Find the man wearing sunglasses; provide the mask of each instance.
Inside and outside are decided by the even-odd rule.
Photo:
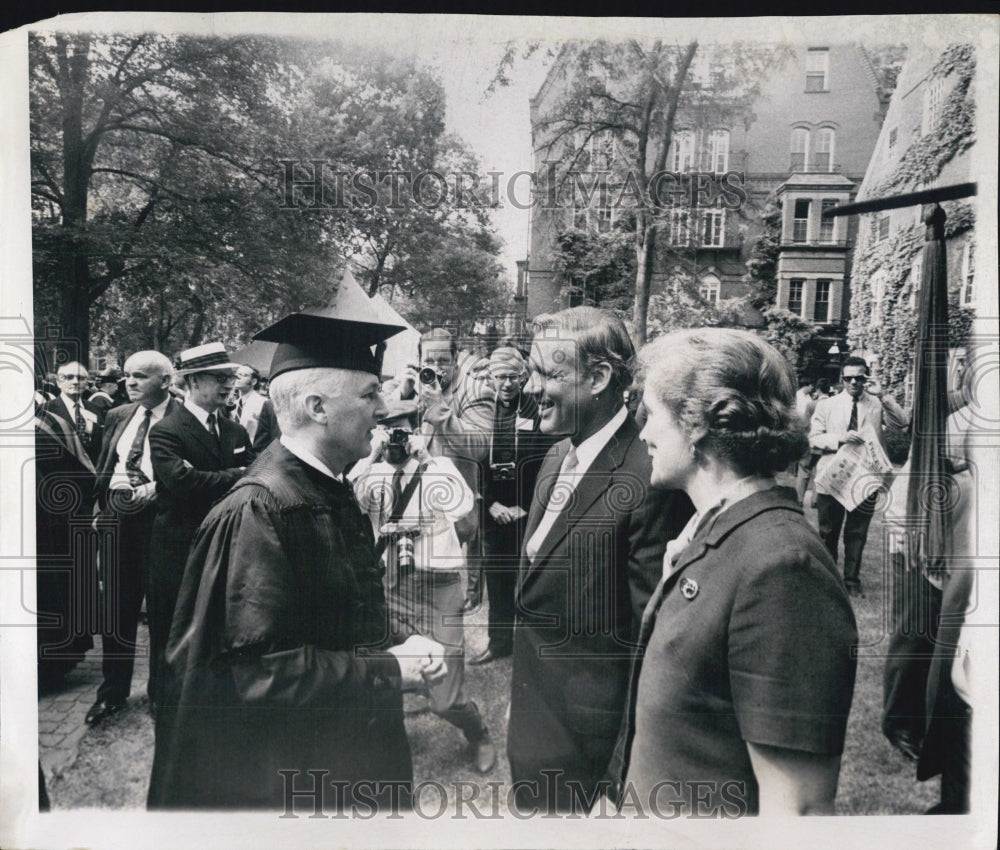
[[[186,397],[184,403],[150,427],[148,439],[156,489],[157,510],[151,537],[150,580],[147,596],[150,642],[150,682],[148,690],[154,710],[160,698],[167,640],[190,545],[197,529],[215,501],[221,498],[242,475],[255,457],[247,432],[242,426],[219,414],[226,404],[235,382],[237,365],[231,362],[222,343],[209,343],[180,353],[176,373],[184,378]]]
[[[822,452],[816,467],[816,502],[820,535],[835,561],[838,557],[838,541],[843,527],[844,559],[844,581],[850,596],[861,596],[860,568],[863,550],[878,494],[874,493],[850,512],[820,484],[824,471],[842,444],[865,442],[865,434],[873,434],[885,446],[884,429],[887,424],[904,429],[908,423],[906,415],[896,403],[887,397],[883,403],[873,382],[869,385],[869,366],[862,357],[852,356],[845,361],[842,371],[843,389],[841,393],[818,401],[811,420],[809,437],[811,447]]]

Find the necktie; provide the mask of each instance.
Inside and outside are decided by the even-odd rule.
[[[848,426],[848,431],[856,431],[858,426],[858,414],[857,401],[855,398],[852,403],[850,418]]]
[[[141,469],[141,461],[144,451],[144,446],[151,420],[152,409],[147,408],[137,431],[126,460],[126,469],[130,483],[133,487],[149,483],[149,479]]]
[[[236,409],[236,421],[242,424],[243,398],[241,394],[237,400]]]
[[[78,401],[75,405],[75,426],[78,434],[82,441],[86,436],[86,423],[82,413],[82,404]]]
[[[402,469],[397,469],[394,474],[391,482],[392,494],[392,500],[393,512],[397,512],[401,504],[403,488],[402,487],[402,480],[404,473]]]
[[[575,486],[573,474],[578,465],[578,459],[575,448],[571,445],[560,468],[557,479],[549,492],[545,511],[537,527],[526,544],[525,551],[529,561],[533,562],[542,543],[554,525],[557,517],[569,505]]]
[[[220,442],[219,433],[216,426],[216,418],[214,413],[209,414],[207,419],[208,429],[215,442],[216,447],[220,448]]]
[[[578,466],[578,458],[574,447],[571,445],[567,454],[564,460],[563,466],[562,468],[563,472],[572,472]]]

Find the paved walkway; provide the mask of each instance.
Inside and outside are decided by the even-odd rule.
[[[62,687],[38,699],[39,757],[48,782],[72,765],[76,758],[80,742],[88,728],[85,722],[86,713],[95,700],[97,690],[102,680],[101,665],[101,640],[95,636],[95,648],[89,651],[85,659],[66,676]],[[144,699],[145,685],[148,675],[148,628],[140,624],[131,700]]]

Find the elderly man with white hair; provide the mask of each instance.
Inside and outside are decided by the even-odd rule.
[[[148,800],[149,808],[288,809],[306,790],[313,810],[409,806],[413,765],[403,720],[402,691],[438,681],[447,671],[441,645],[389,620],[372,529],[343,478],[344,468],[370,453],[372,430],[386,409],[379,392],[382,341],[403,328],[335,318],[327,312],[292,314],[256,336],[278,343],[271,366],[270,394],[281,431],[241,481],[212,509],[196,536],[188,559],[168,649],[168,700],[157,718],[156,748]]]

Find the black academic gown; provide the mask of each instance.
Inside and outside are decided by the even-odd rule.
[[[345,486],[305,465],[276,440],[208,516],[193,541],[168,645],[166,697],[157,717],[156,747],[148,801],[149,808],[284,808],[286,781],[297,789],[314,787],[314,778],[305,771],[325,771],[318,781],[327,789],[320,806],[330,812],[344,802],[329,783],[346,782],[357,801],[378,797],[388,806],[392,795],[401,793],[406,804],[412,779],[411,757],[403,721],[399,663],[382,648],[402,637],[390,625],[386,612],[380,566],[374,551],[371,527]],[[314,801],[301,803],[311,814]]]

